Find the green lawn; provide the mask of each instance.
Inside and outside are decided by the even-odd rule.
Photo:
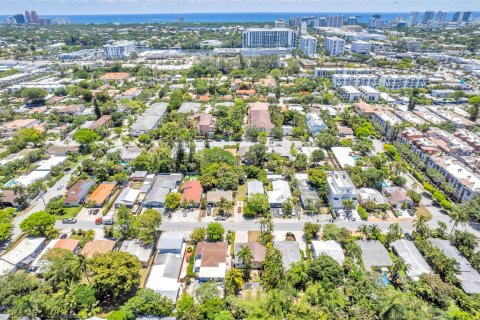
[[[56,220],[61,220],[67,218],[71,218],[76,217],[76,216],[80,211],[83,207],[84,206],[81,206],[77,207],[72,207],[64,208],[64,209],[66,213],[63,215],[55,215]]]
[[[243,184],[238,187],[236,198],[237,201],[244,201],[246,200],[247,190],[247,184]]]

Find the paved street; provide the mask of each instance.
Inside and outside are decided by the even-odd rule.
[[[53,187],[47,189],[44,195],[38,199],[31,209],[27,212],[20,216],[15,217],[13,223],[14,225],[12,239],[16,239],[21,235],[21,231],[19,226],[21,222],[31,215],[33,213],[44,210],[46,205],[51,199],[55,197],[64,195],[66,190],[66,185],[70,180],[73,169],[64,175]],[[59,188],[60,185],[63,188]],[[43,201],[41,200],[43,196]]]

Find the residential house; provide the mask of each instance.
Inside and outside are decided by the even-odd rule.
[[[201,242],[197,244],[195,255],[195,272],[198,273],[199,282],[214,281],[223,281],[227,270],[227,252],[228,246],[226,242]]]
[[[234,250],[234,263],[235,267],[241,269],[245,267],[238,255],[239,251],[244,247],[249,247],[252,254],[252,269],[256,270],[260,270],[262,267],[264,259],[265,261],[266,247],[258,242],[249,242],[247,243],[235,243]]]
[[[387,187],[383,188],[383,192],[384,192],[387,198],[389,203],[391,204],[392,208],[401,209],[404,205],[408,206],[412,206],[413,202],[409,196],[407,195],[407,191],[402,187],[393,186],[391,187]]]
[[[184,235],[176,231],[172,232],[162,232],[159,240],[157,245],[157,249],[159,254],[170,253],[179,255],[182,254],[182,251],[184,243]]]
[[[183,183],[182,190],[183,191],[182,196],[180,202],[182,203],[186,202],[190,203],[194,207],[198,207],[200,204],[201,196],[202,198],[203,189],[200,182],[196,180],[189,180],[191,181],[186,181]]]
[[[267,191],[267,195],[269,203],[272,208],[281,208],[284,202],[290,199],[291,199],[291,193],[289,185],[287,181],[283,180],[274,180],[276,181],[272,181],[272,191]]]
[[[299,245],[297,241],[274,241],[274,247],[280,251],[282,255],[282,264],[285,270],[288,271],[292,265],[297,262],[302,261],[302,257],[300,251]]]
[[[221,190],[217,190],[215,191],[211,191],[207,192],[206,196],[207,198],[207,205],[214,206],[216,206],[218,202],[220,202],[222,198],[223,198],[228,201],[233,203],[233,192],[231,191]]]
[[[78,206],[85,201],[90,191],[96,184],[95,180],[78,180],[75,184],[68,189],[66,196],[63,202],[65,206],[73,207]]]
[[[119,251],[126,252],[134,256],[136,256],[141,263],[144,268],[148,267],[151,256],[154,250],[154,245],[153,243],[146,245],[138,239],[132,240],[124,240],[119,250]]]
[[[342,248],[339,243],[333,240],[322,241],[320,240],[313,240],[311,243],[311,250],[313,258],[317,258],[322,255],[326,255],[330,257],[336,261],[342,266],[345,259],[345,256]]]
[[[248,125],[252,127],[256,127],[258,129],[267,132],[271,132],[269,131],[275,127],[271,121],[269,112],[267,106],[263,105],[249,107],[248,112]]]
[[[247,181],[247,194],[249,199],[253,194],[259,194],[263,195],[265,193],[263,183],[257,180]]]
[[[307,113],[306,117],[307,125],[308,129],[309,129],[313,136],[317,136],[320,132],[327,130],[328,128],[324,121],[321,118],[319,114],[315,113]]]
[[[394,253],[404,260],[410,267],[405,272],[408,277],[416,281],[423,274],[431,274],[432,270],[426,261],[413,242],[405,239],[400,239],[390,244],[394,252]]]
[[[115,208],[117,208],[123,205],[124,205],[129,208],[133,208],[136,203],[138,198],[140,194],[140,191],[136,189],[130,188],[126,188],[121,191],[115,202]]]
[[[353,204],[353,208],[356,209],[358,205],[359,194],[354,185],[345,171],[335,171],[333,172],[329,172],[328,175],[327,180],[330,191],[329,196],[329,202],[333,209],[343,209],[345,206],[345,201],[351,200]]]
[[[160,208],[164,207],[167,195],[171,192],[177,192],[179,186],[182,178],[182,174],[171,174],[167,175],[157,175],[153,184],[151,188],[148,192],[142,204],[145,207],[156,207]]]
[[[163,253],[156,256],[147,278],[145,285],[145,288],[150,289],[171,300],[175,304],[180,293],[181,286],[179,282],[179,279],[182,267],[183,258],[182,256],[170,253]]]
[[[377,240],[359,240],[355,242],[360,246],[362,254],[361,255],[363,264],[367,272],[372,271],[376,269],[380,269],[385,270],[393,264],[388,252],[381,242]]]
[[[110,197],[112,193],[116,186],[116,182],[103,182],[91,193],[86,202],[90,205],[94,206],[95,207],[102,207],[105,203]]]
[[[46,238],[40,237],[33,237],[29,236],[29,237],[24,238],[12,249],[3,255],[0,259],[0,274],[5,274],[10,272],[14,272],[18,269],[27,269],[29,265],[33,262],[36,256],[41,252],[45,245]]]

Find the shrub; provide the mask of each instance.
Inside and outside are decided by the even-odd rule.
[[[365,209],[361,206],[359,204],[357,211],[358,209],[358,213],[362,220],[367,220],[368,218],[368,214]]]

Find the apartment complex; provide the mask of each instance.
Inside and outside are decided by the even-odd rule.
[[[286,28],[250,28],[243,32],[243,40],[242,44],[243,48],[265,48],[280,47],[291,48],[296,46],[296,34],[293,30]]]
[[[135,50],[135,42],[133,41],[118,41],[111,44],[108,44],[103,46],[104,54],[105,58],[108,59],[125,59],[129,57]]]
[[[326,36],[324,45],[325,49],[328,53],[328,54],[332,56],[343,55],[345,50],[345,40],[337,37],[327,37]]]
[[[307,35],[305,36],[301,36],[300,39],[300,49],[304,54],[309,55],[313,55],[317,53],[317,45],[318,41],[317,38]]]

